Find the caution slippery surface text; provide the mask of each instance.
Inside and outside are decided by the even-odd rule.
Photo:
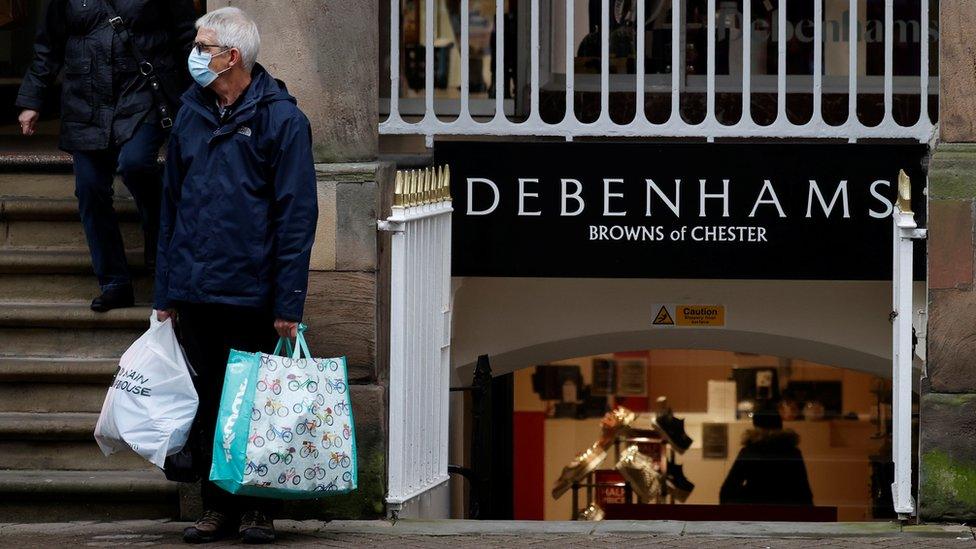
[[[724,305],[704,304],[659,304],[652,305],[652,326],[659,327],[710,327],[717,328],[725,326],[725,309]]]

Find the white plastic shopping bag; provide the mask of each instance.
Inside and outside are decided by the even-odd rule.
[[[172,320],[158,321],[154,310],[150,318],[150,328],[131,345],[121,357],[119,367],[106,395],[94,434],[96,441],[106,456],[128,447],[160,468],[164,467],[165,458],[180,451],[185,444],[198,406],[198,396],[193,386],[188,365],[176,337]]]

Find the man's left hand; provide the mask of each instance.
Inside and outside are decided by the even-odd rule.
[[[275,320],[274,325],[275,329],[281,338],[293,338],[297,337],[299,323],[279,318]]]

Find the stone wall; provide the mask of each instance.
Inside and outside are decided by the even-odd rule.
[[[919,464],[919,498],[920,516],[926,520],[971,520],[976,518],[976,426],[976,295],[974,284],[974,209],[976,205],[976,145],[941,143],[936,149],[930,162],[928,189],[929,224],[928,253],[929,276],[927,374],[921,385]]]
[[[256,21],[261,37],[261,46],[258,60],[271,74],[285,82],[290,93],[298,99],[299,105],[311,121],[316,160],[322,162],[370,161],[376,158],[378,135],[378,72],[376,65],[378,57],[378,0],[209,0],[207,4],[209,11],[228,5],[241,8]]]
[[[921,384],[919,431],[919,514],[924,521],[976,520],[976,297],[974,271],[974,209],[976,205],[976,127],[976,77],[970,35],[976,21],[976,3],[969,0],[942,0],[940,8],[940,142],[933,152],[929,167],[928,310],[928,341],[926,375]]]

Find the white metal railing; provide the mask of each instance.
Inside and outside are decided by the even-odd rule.
[[[389,407],[389,487],[387,502],[390,513],[397,513],[403,504],[448,481],[448,405],[450,365],[450,283],[451,207],[448,169],[397,172],[392,216],[379,223],[379,229],[391,232],[390,380]]]
[[[580,122],[574,111],[575,9],[565,8],[565,114],[560,122],[546,122],[540,115],[540,0],[530,0],[529,71],[530,75],[528,112],[520,121],[509,118],[504,107],[504,47],[495,48],[495,111],[489,120],[476,119],[470,110],[469,75],[469,0],[461,0],[460,65],[460,108],[453,119],[439,118],[435,109],[434,82],[435,0],[425,1],[425,109],[419,121],[400,114],[400,0],[391,0],[390,43],[390,79],[389,116],[379,124],[379,133],[426,135],[429,144],[436,135],[554,136],[568,139],[585,136],[622,137],[725,138],[840,138],[852,141],[867,138],[890,138],[929,141],[935,129],[927,108],[929,94],[936,89],[929,73],[929,0],[919,0],[920,72],[910,92],[921,97],[918,120],[912,125],[901,125],[893,117],[893,100],[896,78],[893,71],[894,27],[894,0],[884,0],[884,77],[859,76],[858,59],[861,27],[857,23],[859,0],[849,0],[849,23],[847,81],[848,111],[846,121],[834,126],[823,117],[824,69],[824,0],[801,0],[814,4],[814,36],[812,82],[813,109],[810,121],[795,124],[787,117],[786,94],[793,91],[797,80],[809,82],[812,75],[786,75],[787,5],[794,6],[794,1],[778,0],[777,18],[777,75],[769,76],[752,75],[751,39],[742,39],[741,88],[742,116],[736,123],[725,124],[716,117],[716,17],[707,17],[707,74],[705,78],[706,108],[702,122],[688,123],[680,114],[680,97],[694,76],[685,75],[684,58],[685,25],[682,20],[686,0],[675,0],[680,8],[671,10],[671,62],[670,87],[671,101],[669,118],[660,124],[649,121],[644,111],[645,81],[667,75],[645,75],[645,55],[637,55],[633,86],[636,97],[636,115],[629,123],[618,123],[610,117],[609,0],[602,0],[600,98],[600,115],[594,122]],[[777,115],[771,124],[759,124],[753,119],[750,106],[754,77],[759,80],[775,79]],[[867,125],[859,119],[857,110],[859,84],[881,78],[884,114],[879,125]],[[498,44],[504,43],[504,0],[496,0],[495,32]],[[742,21],[752,22],[752,2],[743,2]],[[645,52],[645,32],[636,32],[636,52]],[[645,21],[646,2],[637,3],[637,21]],[[716,14],[716,0],[707,0],[707,14]],[[573,4],[577,0],[553,0]]]
[[[915,506],[912,494],[912,427],[913,331],[913,240],[926,238],[926,229],[918,229],[911,207],[911,186],[907,176],[903,171],[899,174],[898,199],[893,211],[893,247],[892,380],[892,458],[895,478],[891,487],[895,512],[903,519],[915,514]]]

